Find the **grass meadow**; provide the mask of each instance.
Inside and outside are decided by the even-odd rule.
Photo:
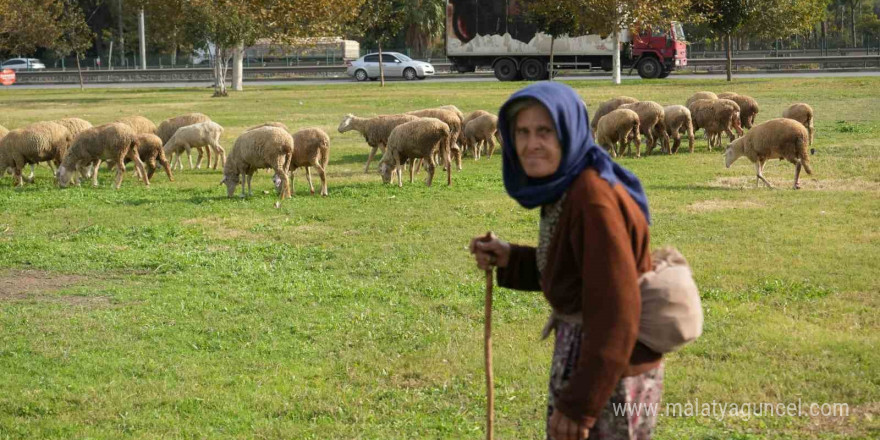
[[[482,343],[484,280],[465,249],[469,239],[490,230],[513,242],[536,244],[538,212],[523,210],[503,192],[499,157],[476,162],[468,157],[448,188],[438,174],[435,185],[384,186],[376,172],[362,173],[368,150],[360,134],[336,132],[341,116],[394,113],[446,104],[493,111],[522,83],[438,83],[437,82],[277,87],[252,86],[225,99],[212,99],[210,89],[0,90],[0,124],[12,129],[34,121],[76,116],[96,124],[138,114],[156,121],[193,110],[205,113],[226,128],[222,142],[227,151],[244,128],[267,121],[282,121],[292,128],[319,126],[332,136],[328,198],[309,195],[303,171],[295,178],[295,197],[276,209],[270,174],[257,173],[251,199],[227,199],[219,170],[177,170],[173,184],[159,170],[148,190],[128,172],[119,192],[112,189],[112,173],[102,170],[100,187],[56,188],[47,167],[37,167],[36,183],[15,190],[8,175],[0,181],[0,439],[223,438],[360,439],[483,438],[485,398]],[[779,190],[755,186],[754,167],[745,157],[728,169],[698,134],[696,153],[620,160],[642,178],[653,210],[652,246],[675,245],[689,258],[703,297],[705,329],[699,341],[667,357],[664,403],[847,403],[849,416],[660,417],[655,439],[878,438],[880,432],[880,78],[738,79],[732,82],[685,80],[631,81],[615,88],[603,81],[571,82],[591,108],[617,94],[674,105],[699,90],[734,91],[755,97],[761,106],[758,122],[779,116],[789,103],[809,102],[817,112],[812,177],[802,173],[803,190],[790,190],[795,167],[787,162],[769,162],[764,173]],[[496,289],[494,323],[497,438],[542,439],[551,344],[538,336],[549,310],[540,294]]]

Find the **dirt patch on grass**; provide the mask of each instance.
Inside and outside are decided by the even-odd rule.
[[[860,179],[814,179],[807,177],[802,174],[801,179],[802,190],[811,191],[811,190],[834,191],[880,191],[880,182],[871,181]],[[743,189],[767,189],[766,185],[762,182],[756,186],[756,176],[744,176],[740,177],[722,177],[709,184],[713,187]],[[791,189],[793,185],[793,173],[791,177],[781,178],[767,178],[768,181],[778,189]]]
[[[254,225],[250,220],[234,218],[205,217],[203,218],[195,218],[184,220],[180,223],[186,225],[197,225],[202,226],[206,229],[206,233],[213,238],[224,239],[236,239],[255,240],[263,238],[261,234],[258,234],[248,230]]]
[[[109,298],[104,296],[51,295],[60,290],[85,284],[90,278],[77,275],[66,275],[36,270],[11,270],[0,272],[0,302],[10,301],[24,301],[33,300],[60,303],[72,306],[91,307],[109,305]]]
[[[732,200],[712,199],[698,202],[688,205],[687,209],[692,212],[709,212],[736,209],[760,209],[765,207],[765,205],[753,201],[743,200]]]
[[[806,429],[810,432],[817,435],[832,432],[840,435],[853,436],[862,436],[880,430],[880,402],[874,402],[861,405],[849,405],[849,410],[848,415],[839,416],[810,416],[810,421]],[[832,410],[827,404],[825,408],[819,408],[820,413],[823,409],[826,413],[830,414]]]

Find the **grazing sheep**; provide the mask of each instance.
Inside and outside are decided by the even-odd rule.
[[[610,153],[615,158],[618,154],[623,155],[624,151],[630,149],[630,143],[634,141],[636,146],[636,152],[640,151],[640,141],[639,136],[640,126],[639,116],[635,111],[627,109],[616,109],[603,116],[597,125],[596,138],[596,142]]]
[[[307,179],[311,194],[315,194],[311,176],[311,170],[312,166],[317,170],[322,183],[320,193],[322,197],[328,195],[326,176],[326,171],[329,161],[329,155],[330,137],[320,128],[314,127],[302,129],[293,134],[294,143],[295,147],[289,169],[292,176],[290,181],[291,193],[295,194],[293,179],[296,169],[300,167],[305,167]],[[281,183],[280,179],[275,178],[276,188],[280,187]]]
[[[772,189],[772,185],[763,177],[763,167],[766,161],[775,158],[787,160],[796,165],[794,184],[794,189],[800,189],[799,176],[802,165],[807,174],[812,174],[807,149],[809,135],[806,128],[801,124],[791,119],[781,118],[776,118],[757,125],[746,134],[730,143],[725,152],[725,165],[729,168],[739,157],[744,156],[755,164],[757,179],[763,182]]]
[[[712,100],[719,99],[718,95],[712,92],[708,91],[701,91],[694,94],[689,98],[687,100],[685,106],[690,108],[692,103],[698,100],[707,99]]]
[[[147,180],[151,180],[157,167],[157,160],[165,170],[168,177],[169,181],[173,182],[174,180],[169,163],[164,152],[161,138],[153,134],[142,133],[136,135],[137,149],[139,158],[141,159],[147,172]],[[115,168],[115,162],[111,160],[107,162],[109,169]],[[125,158],[126,164],[132,160]],[[140,172],[135,167],[135,169],[136,174]],[[143,178],[141,175],[137,177]]]
[[[290,132],[290,131],[286,125],[280,122],[268,122],[266,123],[251,127],[244,131],[250,131],[258,128],[265,127],[274,127],[281,128],[286,131]]]
[[[163,145],[169,141],[179,128],[197,123],[206,122],[211,120],[208,116],[201,113],[190,113],[167,119],[160,123],[157,129],[156,134],[162,139]],[[210,148],[204,148],[209,166],[211,162],[211,155]],[[201,164],[203,148],[197,148],[199,155],[196,163]],[[183,169],[179,155],[176,160],[175,166],[179,169]]]
[[[468,115],[462,119],[462,131],[457,141],[459,145],[463,148],[466,141],[464,135],[464,129],[470,121],[480,116],[486,115],[490,115],[492,113],[482,110],[476,110]],[[463,154],[467,152],[468,151],[463,151]]]
[[[448,141],[447,149],[450,157],[454,159],[459,171],[462,169],[462,149],[455,145],[463,128],[461,125],[461,120],[454,111],[443,109],[426,109],[422,110],[408,112],[407,114],[422,117],[435,118],[440,120],[448,125],[450,130],[451,136]],[[441,158],[446,156],[442,149],[438,152]]]
[[[82,132],[94,126],[91,123],[85,120],[78,118],[64,118],[57,120],[51,121],[62,125],[67,128],[70,132],[74,139]]]
[[[142,116],[132,116],[119,119],[115,121],[129,125],[134,130],[136,134],[156,134],[158,129],[154,123],[148,119]]]
[[[596,111],[592,116],[591,121],[591,129],[595,136],[597,129],[599,120],[605,115],[620,107],[621,105],[634,103],[638,102],[638,99],[626,96],[619,96],[600,104]]]
[[[224,131],[223,127],[212,121],[207,121],[179,128],[171,138],[165,142],[164,147],[165,153],[172,157],[176,154],[178,162],[180,159],[180,155],[185,151],[187,153],[191,169],[193,169],[191,153],[191,149],[203,147],[207,149],[212,149],[215,154],[215,161],[212,168],[217,169],[218,162],[222,166],[225,162],[226,156],[225,151],[219,142],[220,137]],[[199,158],[196,169],[201,166],[201,154]],[[210,158],[207,165],[210,166]]]
[[[685,133],[688,135],[689,147],[689,152],[693,153],[694,145],[694,130],[690,112],[686,107],[679,105],[673,105],[664,107],[665,122],[667,135],[671,137],[674,141],[671,149],[668,153],[673,154],[677,152],[680,146],[681,140],[681,133]]]
[[[759,112],[759,106],[756,100],[750,96],[737,94],[733,92],[726,92],[718,95],[718,99],[728,99],[737,103],[740,109],[740,119],[742,128],[751,129],[754,124],[755,117]]]
[[[735,129],[738,135],[742,136],[743,132],[740,125],[739,108],[735,102],[725,99],[703,99],[692,102],[688,108],[691,113],[694,130],[704,129],[708,139],[708,148],[711,152],[712,146],[721,146],[721,141],[720,137],[722,133],[727,133],[731,141],[735,138],[731,129]]]
[[[287,131],[277,127],[260,127],[243,133],[236,139],[233,149],[224,165],[223,172],[224,176],[221,182],[226,184],[228,197],[233,197],[236,185],[241,184],[242,190],[242,197],[252,194],[251,183],[253,175],[258,169],[271,168],[281,183],[280,194],[282,200],[291,196],[288,175],[289,166],[294,152],[294,139]],[[245,194],[245,184],[249,190]]]
[[[77,171],[83,178],[87,178],[91,169],[92,186],[97,186],[98,164],[100,160],[113,161],[116,167],[115,190],[120,188],[125,170],[124,161],[127,158],[135,162],[135,167],[146,185],[149,186],[148,176],[138,153],[138,146],[137,135],[131,127],[122,123],[110,123],[88,129],[79,134],[69,149],[56,173],[57,182],[62,188],[70,184]]]
[[[428,175],[426,181],[427,186],[431,186],[435,169],[435,154],[440,152],[446,164],[447,178],[447,184],[451,186],[451,165],[448,147],[451,139],[454,139],[451,129],[444,121],[434,118],[426,117],[418,120],[402,124],[394,129],[388,139],[388,146],[379,164],[379,172],[385,184],[391,183],[392,174],[396,169],[399,188],[402,187],[402,166],[408,159],[414,162],[418,159],[423,160]],[[410,181],[412,184],[415,167],[410,166]]]
[[[462,123],[464,122],[464,118],[465,118],[463,113],[457,106],[453,105],[446,105],[438,107],[437,106],[438,109],[454,111],[452,112],[456,113]]]
[[[0,177],[11,168],[14,185],[19,186],[23,184],[22,169],[27,164],[35,164],[46,161],[53,161],[56,165],[60,164],[72,141],[72,137],[68,129],[61,125],[53,122],[39,122],[8,132],[0,141]]]
[[[399,125],[404,123],[413,121],[419,118],[411,115],[382,115],[371,118],[363,118],[357,117],[351,114],[347,114],[340,123],[338,130],[341,133],[354,130],[362,134],[365,140],[371,149],[364,171],[367,172],[377,150],[380,149],[384,153],[386,149],[388,138],[392,130]]]
[[[641,133],[645,136],[646,150],[646,154],[650,154],[655,146],[658,136],[662,141],[662,147],[665,151],[669,149],[669,138],[666,132],[664,118],[664,111],[661,105],[652,101],[643,101],[634,103],[621,105],[619,108],[633,110],[638,114]],[[636,151],[636,157],[640,157],[640,153],[638,149]]]
[[[465,139],[465,149],[472,149],[475,160],[479,159],[482,146],[486,146],[489,158],[490,160],[495,149],[495,141],[498,137],[498,131],[497,127],[498,121],[498,117],[491,114],[485,114],[469,121],[463,131]]]
[[[793,119],[801,123],[808,130],[809,136],[809,144],[812,145],[814,137],[813,110],[810,105],[803,103],[798,103],[790,106],[782,114],[783,118]]]

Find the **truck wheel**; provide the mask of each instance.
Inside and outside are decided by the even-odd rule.
[[[497,62],[494,67],[494,73],[497,79],[501,81],[511,81],[515,80],[518,76],[519,72],[517,70],[516,65],[512,60],[508,59],[502,59]]]
[[[638,64],[638,73],[641,78],[650,79],[657,78],[661,74],[663,69],[662,66],[657,59],[653,58],[645,58]]]
[[[531,58],[524,61],[521,65],[521,73],[523,78],[527,81],[538,81],[547,79],[547,71],[542,60]]]
[[[600,63],[601,69],[602,70],[606,72],[608,72],[612,71],[613,67],[613,60],[607,57],[602,59]]]
[[[670,75],[672,71],[671,70],[663,69],[662,73],[660,74],[658,78],[666,78]]]

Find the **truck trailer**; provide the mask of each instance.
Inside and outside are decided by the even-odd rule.
[[[493,69],[497,78],[502,81],[546,79],[550,73],[550,56],[551,36],[542,32],[526,20],[519,0],[447,0],[446,53],[455,70],[462,73],[485,67]],[[687,53],[684,33],[680,23],[673,22],[659,31],[646,27],[636,32],[624,29],[620,34],[622,68],[635,68],[642,78],[665,78],[674,70],[687,65]],[[612,60],[616,48],[611,36],[588,35],[558,37],[553,41],[554,61],[553,71],[564,69],[588,69],[599,68],[609,72],[612,68]]]

